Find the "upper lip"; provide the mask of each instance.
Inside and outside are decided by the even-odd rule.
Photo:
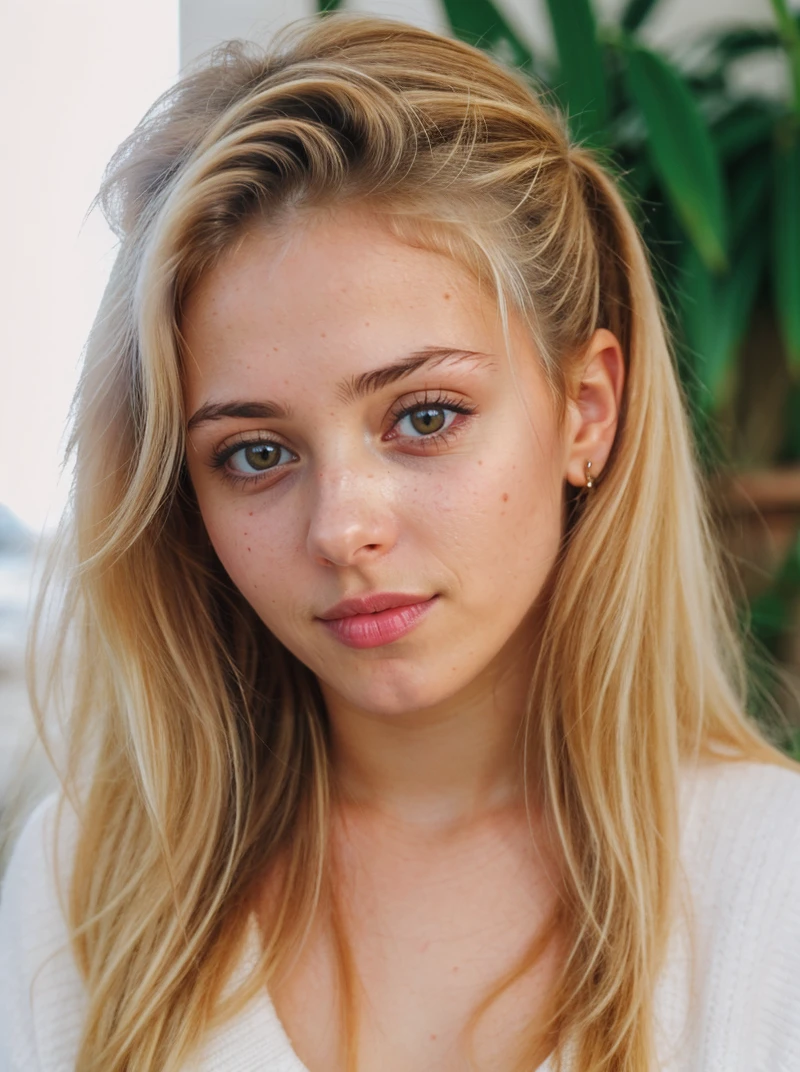
[[[318,615],[321,620],[331,620],[363,614],[375,613],[392,608],[412,605],[426,601],[433,597],[426,595],[401,593],[395,592],[385,592],[381,593],[373,593],[358,597],[346,599]]]

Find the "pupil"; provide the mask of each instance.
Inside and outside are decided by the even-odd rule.
[[[431,407],[418,410],[411,414],[411,422],[415,430],[424,433],[436,432],[443,426],[445,418],[443,410],[439,407]]]
[[[279,458],[279,449],[272,444],[266,444],[252,445],[245,449],[245,457],[248,465],[257,470],[264,470],[274,466]]]

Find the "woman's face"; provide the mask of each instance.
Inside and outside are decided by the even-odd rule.
[[[536,603],[559,548],[567,451],[533,345],[517,320],[512,320],[513,367],[507,360],[497,308],[465,269],[446,257],[402,244],[372,218],[342,212],[293,231],[287,243],[254,228],[201,282],[188,301],[182,326],[187,348],[185,398],[189,424],[187,463],[209,537],[230,578],[275,636],[318,676],[326,696],[385,717],[447,703],[518,667],[531,638]],[[368,604],[336,608],[342,601],[363,599]]]

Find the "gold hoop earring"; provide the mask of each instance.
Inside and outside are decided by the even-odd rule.
[[[592,489],[594,485],[594,478],[592,472],[591,474],[592,461],[587,461],[585,464],[585,471],[586,480],[585,487],[588,489]]]

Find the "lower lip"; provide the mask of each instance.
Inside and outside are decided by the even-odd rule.
[[[438,597],[434,596],[429,600],[415,604],[392,608],[377,613],[363,614],[331,620],[321,620],[323,625],[340,641],[351,648],[362,649],[377,647],[391,643],[403,637],[413,630],[430,609]]]

